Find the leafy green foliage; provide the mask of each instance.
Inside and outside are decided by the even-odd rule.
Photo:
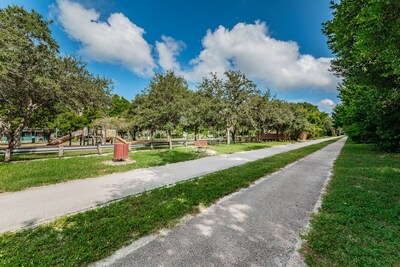
[[[231,135],[231,131],[236,132],[236,126],[243,117],[245,113],[245,102],[249,99],[250,95],[256,92],[256,88],[255,84],[239,71],[225,71],[226,80],[217,77],[216,73],[212,73],[210,77],[205,77],[199,87],[201,92],[208,96],[212,104],[210,107],[216,117],[214,121],[219,121],[223,123],[226,129],[226,133],[227,143],[230,144]],[[234,140],[235,136],[233,135]]]
[[[85,117],[77,115],[76,113],[72,112],[67,112],[59,115],[56,119],[51,125],[54,126],[51,128],[57,128],[65,132],[71,132],[75,131],[79,129],[82,129],[89,124],[88,120]]]
[[[333,175],[326,194],[323,199],[322,206],[318,214],[311,220],[311,230],[304,238],[308,241],[304,243],[303,250],[307,263],[311,266],[398,266],[400,262],[400,225],[399,221],[400,207],[400,181],[399,177],[400,169],[400,154],[387,154],[376,151],[369,145],[347,142],[335,163]]]
[[[180,76],[176,76],[173,71],[168,71],[164,74],[156,74],[150,82],[149,87],[142,91],[142,93],[136,97],[130,110],[131,116],[135,117],[139,124],[149,129],[153,132],[158,129],[167,131],[171,146],[171,133],[181,122],[184,117],[185,112],[188,107],[190,92],[186,80]]]
[[[108,115],[111,117],[115,117],[120,116],[129,109],[131,103],[126,99],[123,97],[116,94],[114,94],[111,98],[110,107],[108,113]]]
[[[271,99],[270,92],[268,91],[264,94],[251,94],[247,102],[246,100],[244,111],[245,115],[243,120],[241,123],[255,129],[259,135],[268,131],[271,118]]]
[[[58,52],[58,45],[51,35],[48,22],[44,21],[41,15],[34,11],[28,12],[21,7],[10,6],[0,10],[0,110],[0,131],[8,138],[8,145],[10,149],[19,145],[20,136],[24,127],[34,125],[33,117],[40,112],[43,116],[47,113],[63,112],[68,111],[66,107],[79,113],[87,106],[100,106],[107,102],[110,86],[110,81],[93,75],[87,71],[84,63],[75,57],[61,56]]]
[[[343,127],[347,134],[354,140],[360,142],[375,143],[384,149],[393,150],[400,149],[400,59],[400,51],[399,47],[400,39],[400,2],[396,0],[378,1],[371,1],[363,0],[357,1],[346,0],[332,4],[334,18],[324,24],[324,32],[328,37],[328,43],[333,52],[337,57],[333,62],[333,70],[344,79],[339,89],[339,96],[343,102],[335,110],[336,124]]]
[[[329,136],[334,135],[335,128],[331,119],[327,113],[319,111],[317,107],[309,103],[298,103],[297,105],[306,110],[306,115],[308,123],[305,128],[305,131],[312,137],[325,136]]]
[[[193,130],[196,141],[199,130],[209,127],[211,127],[216,124],[216,117],[214,113],[213,103],[213,99],[208,96],[205,92],[201,91],[196,91],[194,92],[190,92],[190,96],[188,100],[189,106],[184,113],[184,115],[181,121],[182,124],[185,129]]]
[[[288,135],[294,140],[298,139],[301,134],[311,137],[334,135],[334,127],[328,114],[319,111],[317,107],[308,103],[289,103],[271,97],[269,90],[264,93],[257,89],[254,83],[239,71],[227,71],[225,79],[221,78],[215,73],[203,78],[196,91],[178,90],[174,93],[176,100],[167,95],[170,87],[166,82],[169,75],[174,76],[173,71],[164,75],[160,74],[156,75],[148,88],[135,97],[127,113],[130,122],[136,129],[149,130],[153,132],[160,129],[182,134],[183,131],[193,131],[196,139],[199,132],[213,132],[219,134],[224,131],[229,142],[232,136],[234,142],[236,134],[240,130],[242,134],[252,135],[256,133],[259,138],[262,133],[276,132],[280,135]],[[183,78],[179,77],[184,85],[186,89],[186,83]],[[168,99],[175,102],[170,104],[164,99]],[[169,120],[174,119],[173,123]]]

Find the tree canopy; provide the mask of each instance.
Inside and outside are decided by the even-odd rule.
[[[215,73],[210,75],[210,77],[205,77],[199,87],[203,92],[212,96],[213,104],[210,108],[214,114],[218,116],[217,120],[225,125],[227,142],[229,145],[231,138],[231,132],[235,133],[237,124],[245,114],[245,105],[251,94],[256,93],[256,85],[243,74],[239,71],[231,71],[224,72],[226,79],[219,78]]]
[[[194,133],[195,140],[200,131],[219,133],[225,132],[228,144],[232,136],[234,142],[236,134],[239,130],[253,136],[272,132],[276,133],[276,140],[283,136],[296,140],[302,135],[306,137],[312,137],[334,135],[334,129],[329,114],[319,111],[317,107],[309,103],[290,103],[272,97],[269,90],[263,93],[257,88],[255,84],[239,71],[227,71],[223,79],[214,72],[203,78],[201,83],[197,85],[197,90],[189,90],[185,79],[171,71],[161,74],[155,74],[148,87],[134,98],[127,113],[128,118],[134,131],[141,129],[154,133],[157,129],[167,132],[169,141],[173,132],[185,130]]]
[[[168,71],[163,74],[156,74],[152,79],[148,87],[138,96],[138,100],[133,102],[136,106],[132,109],[144,124],[151,128],[150,130],[158,129],[167,131],[170,147],[172,146],[171,135],[171,131],[175,129],[182,120],[188,105],[190,93],[186,80],[182,76],[178,76],[172,71]]]
[[[324,24],[324,32],[328,37],[328,43],[336,58],[333,62],[332,69],[344,79],[339,88],[339,96],[342,104],[336,107],[334,116],[336,124],[343,127],[347,134],[355,141],[376,143],[381,148],[389,150],[400,149],[400,44],[400,2],[396,0],[383,0],[373,1],[363,0],[357,1],[343,0],[337,3],[331,2],[334,18]]]
[[[79,113],[83,111],[85,106],[102,105],[107,102],[111,84],[109,80],[95,76],[88,71],[84,62],[72,56],[62,56],[58,51],[58,45],[51,35],[48,22],[43,20],[42,16],[34,11],[28,12],[21,7],[15,6],[10,6],[0,10],[0,110],[0,129],[8,140],[8,148],[12,148],[18,145],[23,128],[33,123],[32,118],[38,113],[46,114],[46,109],[50,113],[73,110]]]
[[[118,94],[113,94],[111,98],[110,104],[108,112],[107,112],[110,117],[115,117],[120,116],[129,109],[131,103],[126,99],[122,96],[116,95]]]

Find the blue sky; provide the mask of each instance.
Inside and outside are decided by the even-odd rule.
[[[229,69],[239,69],[258,84],[260,89],[270,88],[277,97],[289,101],[309,101],[327,112],[338,101],[336,87],[339,80],[328,71],[332,56],[326,44],[326,38],[321,32],[321,23],[330,19],[329,1],[313,0],[296,1],[292,0],[279,1],[265,0],[191,0],[105,1],[85,0],[54,0],[30,1],[2,0],[0,8],[12,4],[22,5],[27,9],[34,9],[48,19],[55,20],[51,27],[53,35],[60,45],[62,53],[79,55],[87,62],[90,71],[114,80],[115,92],[130,100],[146,86],[154,73],[172,69],[187,79],[192,89],[206,75],[212,70],[220,74]]]

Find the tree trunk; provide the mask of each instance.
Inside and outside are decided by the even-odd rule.
[[[227,145],[231,144],[230,143],[230,127],[228,127],[227,126],[226,131]]]
[[[133,132],[132,141],[135,141],[136,139],[136,132],[138,132],[138,131],[134,129]]]
[[[8,142],[7,148],[5,150],[5,155],[4,162],[8,162],[11,161],[11,156],[13,148],[14,150],[15,144],[12,134],[6,134],[7,140],[7,144]]]
[[[168,137],[169,148],[171,151],[172,147],[172,142],[171,133],[168,129],[167,133]]]
[[[197,141],[197,133],[198,129],[197,131],[197,126],[195,126],[194,131],[194,140]]]
[[[232,132],[232,140],[235,145],[236,143],[236,139],[237,127],[234,127],[233,131]]]

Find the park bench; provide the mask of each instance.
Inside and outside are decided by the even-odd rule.
[[[208,141],[206,140],[196,140],[194,144],[198,149],[197,152],[198,152],[202,149],[204,149],[205,152],[209,146],[208,143]]]

